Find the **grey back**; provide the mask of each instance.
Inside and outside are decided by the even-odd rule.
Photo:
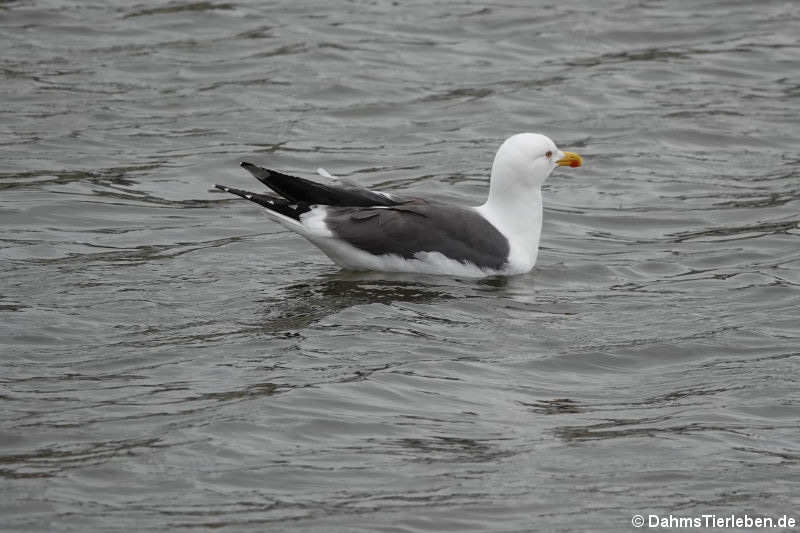
[[[439,252],[451,259],[465,263],[471,263],[481,268],[501,269],[507,261],[510,247],[507,239],[497,229],[474,210],[445,204],[428,203],[420,201],[384,208],[327,207],[326,223],[336,236],[358,248],[375,255],[394,254],[410,260],[419,252]]]

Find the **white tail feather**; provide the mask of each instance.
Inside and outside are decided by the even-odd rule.
[[[316,172],[321,176],[330,179],[338,179],[337,177],[328,172],[325,168],[320,167],[316,169]]]

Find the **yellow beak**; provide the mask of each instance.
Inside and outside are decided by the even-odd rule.
[[[582,158],[578,154],[570,152],[565,151],[563,158],[557,161],[557,166],[563,166],[578,167],[582,166]]]

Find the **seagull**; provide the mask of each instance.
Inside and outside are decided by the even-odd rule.
[[[352,181],[334,177],[322,168],[317,172],[329,182],[322,183],[264,168],[243,161],[240,165],[271,190],[260,194],[222,185],[214,185],[218,189],[242,197],[266,208],[266,214],[286,228],[301,235],[321,250],[335,263],[348,270],[422,273],[468,277],[509,276],[530,272],[536,262],[542,226],[543,204],[541,186],[556,167],[580,167],[583,159],[577,154],[560,150],[549,137],[534,133],[519,133],[505,140],[496,153],[491,170],[488,200],[478,207],[461,206],[417,197],[371,190]]]

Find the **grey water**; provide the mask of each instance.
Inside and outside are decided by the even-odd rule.
[[[635,519],[699,516],[800,518],[800,3],[788,1],[399,2],[2,0],[0,12],[0,529],[6,531],[630,531]],[[255,189],[260,185],[237,165],[244,160],[312,178],[317,166],[381,190],[434,196],[476,206],[485,199],[492,156],[504,137],[523,131],[541,132],[584,157],[584,168],[556,170],[545,185],[545,222],[538,264],[529,275],[484,279],[342,272],[308,243],[267,219],[259,206],[212,190],[214,182]],[[749,529],[714,524],[703,531]]]

